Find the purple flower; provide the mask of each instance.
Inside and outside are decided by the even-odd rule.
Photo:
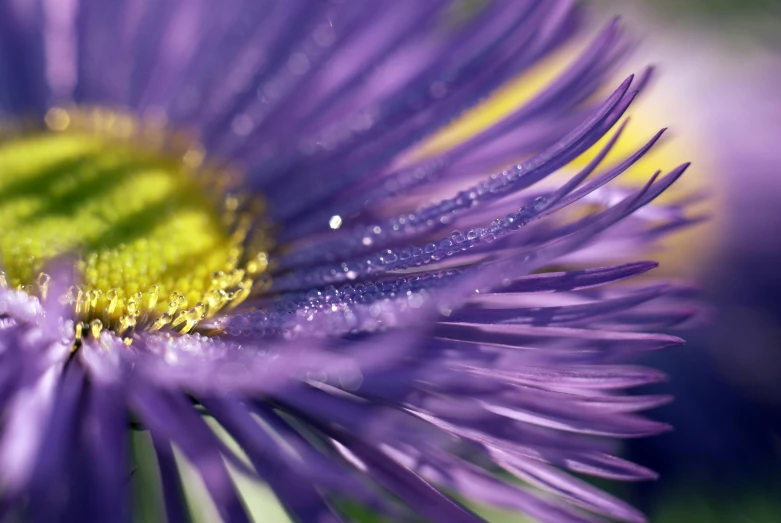
[[[4,1],[0,18],[0,106],[7,122],[0,157],[0,211],[6,230],[0,249],[6,276],[0,294],[0,488],[3,512],[31,521],[129,521],[132,465],[125,450],[131,429],[150,434],[169,522],[187,519],[175,451],[192,464],[224,521],[248,521],[229,468],[266,482],[295,521],[340,521],[355,502],[395,520],[480,521],[458,499],[494,505],[549,522],[592,521],[591,513],[626,521],[643,521],[641,513],[567,472],[623,480],[654,478],[653,472],[613,456],[611,439],[651,435],[667,428],[636,413],[665,402],[667,397],[625,396],[615,392],[664,379],[659,372],[627,363],[639,353],[681,343],[677,337],[637,332],[677,324],[690,313],[675,305],[676,288],[659,284],[607,285],[651,270],[654,262],[620,262],[627,254],[689,222],[678,205],[646,207],[685,171],[685,164],[633,191],[606,185],[647,152],[662,135],[614,166],[600,166],[624,129],[623,115],[649,76],[623,80],[606,97],[597,95],[627,48],[616,23],[609,24],[549,86],[496,124],[444,152],[423,157],[416,147],[513,77],[528,70],[574,35],[582,13],[569,1],[493,2],[478,8],[462,2],[164,1]],[[598,145],[598,155],[578,170],[570,162]],[[212,429],[220,426],[245,453],[246,461]]]

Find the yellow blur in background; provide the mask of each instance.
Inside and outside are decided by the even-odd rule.
[[[705,221],[671,235],[649,252],[629,253],[627,259],[650,258],[661,264],[650,276],[665,276],[696,277],[714,250],[717,242],[718,216],[710,217],[709,209],[719,206],[722,197],[718,187],[708,175],[717,168],[704,152],[707,148],[702,137],[682,119],[674,106],[684,101],[672,98],[664,68],[654,73],[651,83],[632,104],[624,117],[616,126],[628,118],[629,122],[617,143],[602,162],[597,172],[621,161],[635,152],[662,128],[669,128],[662,139],[642,158],[611,184],[626,187],[642,187],[658,169],[664,174],[683,163],[693,162],[685,174],[654,203],[672,202],[688,196],[703,194],[708,197],[686,208],[688,217],[709,216]],[[589,43],[587,38],[577,40],[554,53],[501,88],[483,103],[465,114],[425,143],[416,153],[420,157],[441,153],[490,127],[543,92],[556,78],[567,70]],[[639,59],[627,62],[591,101],[598,104],[630,74],[635,74],[635,80],[649,64]],[[591,161],[611,138],[612,130],[589,150],[552,177],[561,182]]]

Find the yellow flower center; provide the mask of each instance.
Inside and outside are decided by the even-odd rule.
[[[86,327],[96,337],[104,327],[129,338],[136,329],[157,330],[165,328],[188,333],[202,319],[242,301],[250,293],[254,278],[266,269],[264,237],[257,226],[257,210],[227,192],[228,171],[204,168],[200,149],[192,145],[176,148],[174,136],[106,111],[67,111],[55,108],[45,117],[48,129],[14,134],[0,144],[0,220],[4,231],[0,240],[0,256],[6,285],[45,296],[49,277],[42,272],[55,257],[75,256],[75,284],[64,297],[75,309],[78,335]]]

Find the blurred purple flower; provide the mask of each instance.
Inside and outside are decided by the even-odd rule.
[[[619,122],[647,78],[629,78],[598,104],[592,98],[626,50],[616,23],[609,24],[549,87],[491,128],[433,158],[417,159],[411,148],[575,35],[580,13],[573,2],[498,1],[459,21],[450,2],[248,2],[136,1],[3,2],[0,105],[7,117],[44,113],[55,104],[120,107],[139,115],[163,115],[171,128],[193,129],[210,157],[225,159],[245,172],[245,190],[263,195],[269,203],[268,217],[279,226],[269,277],[239,309],[204,320],[192,334],[136,329],[130,348],[110,330],[74,341],[73,310],[58,299],[71,282],[57,267],[46,299],[12,288],[0,289],[0,388],[4,422],[0,434],[2,509],[33,521],[127,521],[130,466],[124,453],[130,425],[150,433],[156,453],[168,521],[184,521],[186,511],[172,446],[193,464],[224,521],[248,521],[225,462],[267,482],[295,521],[342,521],[345,500],[355,500],[396,521],[416,516],[450,523],[480,519],[444,493],[521,512],[546,522],[591,521],[588,512],[626,521],[643,521],[638,511],[566,472],[630,481],[655,477],[651,471],[612,456],[610,439],[651,435],[666,428],[635,413],[667,401],[666,396],[617,396],[616,391],[662,380],[660,372],[625,363],[641,352],[681,343],[677,337],[636,332],[672,325],[686,317],[664,285],[602,287],[654,268],[652,261],[559,272],[546,269],[556,265],[579,266],[625,253],[688,223],[677,205],[644,208],[683,173],[685,165],[633,192],[605,186],[650,149],[661,133],[635,154],[591,177],[624,128]],[[600,155],[558,187],[538,183],[564,168],[615,128]],[[224,427],[249,457],[250,469],[219,439],[202,417],[206,413]],[[522,157],[528,160],[475,181],[475,176]]]

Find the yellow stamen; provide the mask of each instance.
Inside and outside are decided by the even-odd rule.
[[[236,182],[233,172],[208,166],[203,147],[181,134],[167,132],[160,122],[140,123],[128,116],[101,109],[81,110],[54,108],[45,115],[45,129],[11,137],[0,144],[0,215],[5,231],[0,240],[0,254],[5,270],[0,284],[46,296],[51,278],[42,272],[50,261],[64,255],[76,256],[74,285],[62,299],[76,311],[76,331],[79,341],[85,328],[96,339],[105,328],[129,338],[137,328],[153,331],[167,328],[190,333],[200,321],[227,307],[235,307],[249,295],[255,278],[266,270],[268,241],[257,225],[261,206],[228,191]]]

